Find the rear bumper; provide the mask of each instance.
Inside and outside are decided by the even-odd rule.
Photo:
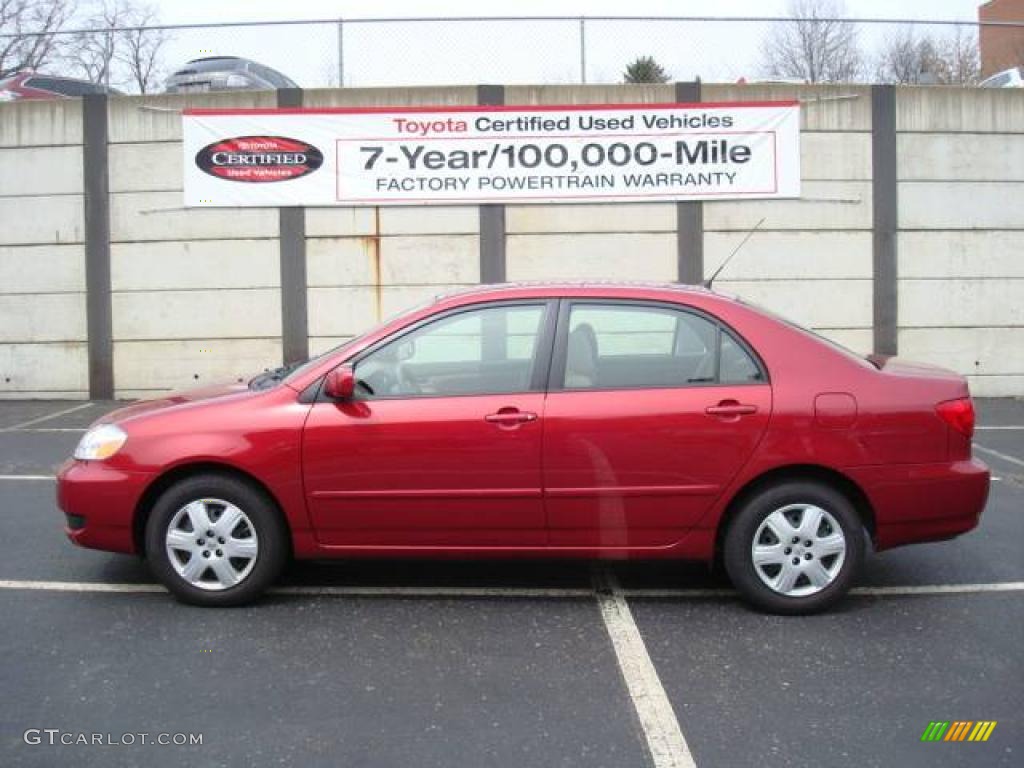
[[[83,547],[133,554],[136,550],[132,528],[134,512],[142,495],[152,478],[151,474],[128,472],[110,467],[101,462],[88,462],[69,459],[60,468],[57,475],[57,504],[65,514],[65,533],[72,542]]]
[[[846,471],[866,493],[874,511],[876,527],[874,539],[876,549],[881,550],[906,544],[947,539],[966,533],[977,526],[988,497],[990,478],[989,469],[977,459],[936,464],[898,465],[853,468]]]

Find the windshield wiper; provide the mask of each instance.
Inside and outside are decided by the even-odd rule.
[[[290,373],[302,364],[305,361],[298,361],[293,363],[267,370],[251,379],[248,383],[248,389],[255,390],[268,389],[281,381]]]

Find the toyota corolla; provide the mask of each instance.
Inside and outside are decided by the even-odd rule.
[[[892,358],[859,356],[757,308],[704,289],[640,285],[484,286],[441,298],[305,363],[268,372],[243,385],[193,391],[137,403],[109,414],[93,425],[59,473],[58,498],[70,540],[84,547],[144,555],[157,578],[180,600],[219,607],[250,602],[275,581],[289,558],[440,557],[676,558],[721,563],[741,595],[764,610],[807,614],[833,605],[854,583],[867,550],[956,537],[976,527],[988,494],[989,472],[971,453],[974,412],[965,378],[951,371]]]

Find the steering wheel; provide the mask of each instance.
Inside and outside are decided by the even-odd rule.
[[[398,370],[399,386],[403,394],[422,394],[422,388],[419,381],[410,368],[403,363],[398,363]]]
[[[357,377],[357,386],[361,387],[368,393],[372,395],[386,395],[393,394],[396,387],[399,382],[395,374],[385,370],[377,370],[365,378],[366,379]]]

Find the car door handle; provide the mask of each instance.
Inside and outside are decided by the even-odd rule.
[[[756,405],[748,404],[742,404],[735,401],[723,401],[716,405],[707,407],[705,411],[708,415],[721,416],[738,416],[754,414],[758,410]]]
[[[534,421],[537,419],[537,414],[530,412],[520,411],[516,409],[502,409],[495,413],[489,414],[484,417],[485,421],[503,426],[514,426],[523,423]]]

